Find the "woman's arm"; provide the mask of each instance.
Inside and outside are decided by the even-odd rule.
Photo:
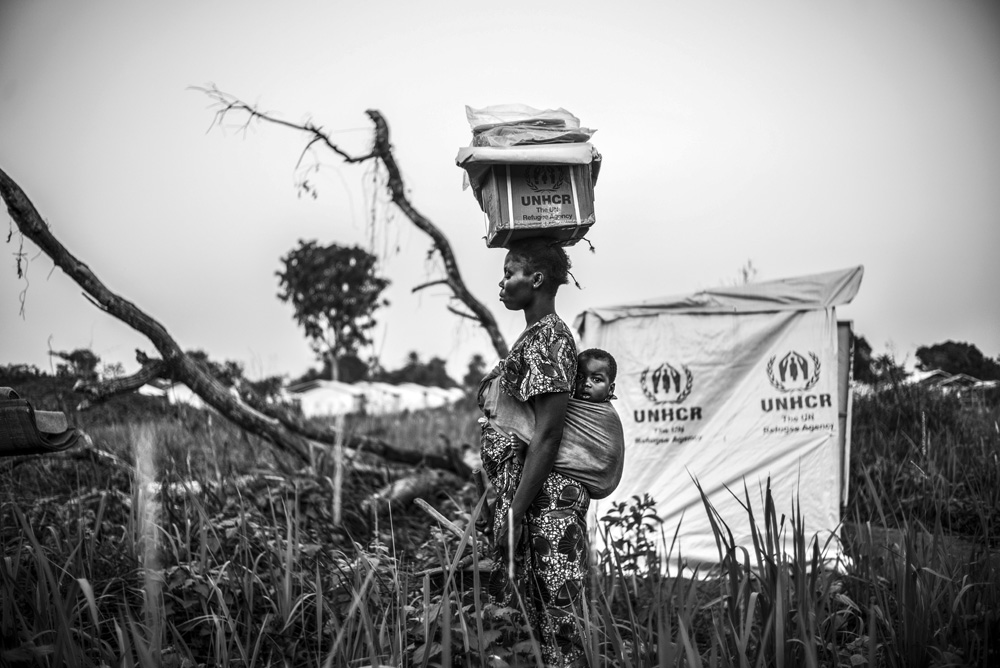
[[[527,448],[521,479],[512,502],[512,509],[516,520],[522,519],[527,510],[541,489],[543,484],[553,467],[562,437],[564,421],[569,397],[569,392],[537,394],[533,399],[536,418],[535,431],[532,439]]]
[[[568,392],[539,394],[532,398],[534,405],[536,419],[534,435],[527,448],[521,479],[513,498],[511,508],[513,516],[513,545],[517,545],[521,536],[521,525],[528,509],[541,489],[544,482],[552,470],[562,437],[563,427],[569,396]],[[497,535],[497,542],[506,553],[507,545],[507,536]]]

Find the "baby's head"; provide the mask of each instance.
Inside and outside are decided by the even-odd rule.
[[[574,390],[574,398],[596,403],[608,401],[613,397],[617,369],[617,365],[614,357],[604,350],[594,348],[585,350],[578,355],[578,367]]]

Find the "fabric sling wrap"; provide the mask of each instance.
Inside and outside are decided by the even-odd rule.
[[[624,462],[624,435],[620,419],[614,407],[609,402],[595,403],[569,398],[561,441],[553,470],[582,483],[593,499],[603,499],[610,495],[620,483]],[[480,406],[492,427],[500,433],[512,435],[525,444],[530,443],[535,430],[535,415],[530,402],[519,402],[501,389],[499,377],[486,376],[480,388]],[[526,444],[517,454],[523,461]]]

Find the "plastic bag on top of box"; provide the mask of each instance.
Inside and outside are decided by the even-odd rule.
[[[509,147],[522,145],[588,142],[596,130],[581,127],[579,119],[563,108],[542,110],[521,104],[503,104],[476,109],[466,105],[466,115],[473,132],[472,146],[487,147]]]

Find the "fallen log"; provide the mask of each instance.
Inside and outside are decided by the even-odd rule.
[[[449,471],[437,469],[420,472],[389,483],[362,501],[362,508],[367,511],[382,512],[391,507],[405,508],[414,502],[418,497],[433,498],[444,490],[458,488],[464,483],[463,479]]]

